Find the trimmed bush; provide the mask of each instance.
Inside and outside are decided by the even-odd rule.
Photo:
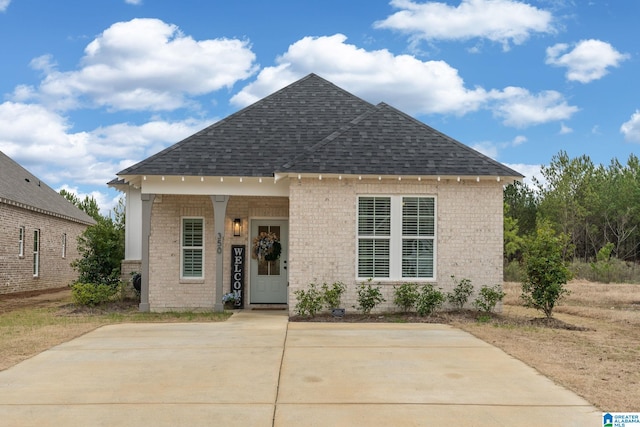
[[[402,311],[406,313],[411,311],[414,309],[417,302],[420,294],[416,283],[404,283],[397,287],[394,286],[394,304],[399,307]]]
[[[71,285],[72,295],[73,302],[79,305],[92,306],[103,304],[112,300],[118,292],[119,287],[105,284],[81,283],[79,282]]]
[[[444,302],[446,297],[442,291],[436,288],[431,284],[427,284],[422,287],[416,306],[417,312],[421,316],[425,316],[433,314],[437,309],[441,307]]]
[[[497,304],[504,298],[505,294],[502,290],[501,286],[498,284],[493,287],[483,286],[480,291],[478,297],[473,304],[476,309],[483,312],[487,313],[492,312]]]
[[[302,316],[307,316],[314,317],[322,308],[324,299],[322,294],[315,284],[311,283],[308,290],[298,290],[294,292],[297,302],[294,308],[295,313]]]
[[[346,292],[346,285],[341,282],[335,282],[330,286],[325,283],[322,286],[322,297],[326,308],[330,310],[334,308],[340,308],[342,295]]]
[[[380,286],[374,287],[371,284],[371,280],[370,278],[366,285],[363,283],[359,286],[357,291],[357,295],[358,306],[353,307],[360,311],[365,315],[368,315],[377,305],[385,301],[386,301],[382,294],[380,290],[381,288]]]
[[[456,285],[453,290],[453,291],[447,294],[447,301],[454,306],[453,307],[458,309],[462,309],[467,302],[469,298],[473,292],[473,286],[470,279],[464,278],[457,282],[454,275],[450,276]]]

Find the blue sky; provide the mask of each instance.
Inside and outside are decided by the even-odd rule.
[[[105,185],[117,172],[313,71],[321,76],[375,104],[384,101],[530,177],[562,149],[574,157],[586,154],[597,164],[608,164],[614,157],[624,163],[640,145],[640,30],[638,24],[639,0],[454,0],[424,1],[420,0],[202,1],[103,0],[99,1],[0,0],[0,149],[53,187],[93,195],[105,210],[120,196]]]

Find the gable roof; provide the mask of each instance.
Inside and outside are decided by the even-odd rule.
[[[303,78],[170,147],[118,173],[119,176],[144,175],[225,176],[267,177],[280,173],[324,173],[374,175],[467,175],[522,177],[519,173],[447,136],[417,120],[384,103],[375,106],[314,74]]]
[[[88,225],[96,224],[93,219],[31,173],[0,151],[0,203],[10,204],[25,209]]]

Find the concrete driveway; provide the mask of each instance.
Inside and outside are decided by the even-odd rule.
[[[573,393],[561,387],[500,350],[460,330],[445,325],[406,324],[288,323],[285,313],[244,311],[233,315],[227,322],[199,324],[136,324],[108,326],[51,349],[0,373],[0,425],[12,426],[318,426],[601,426],[601,412]]]

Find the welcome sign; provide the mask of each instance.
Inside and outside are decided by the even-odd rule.
[[[236,296],[235,307],[242,308],[244,305],[244,294],[245,272],[246,245],[232,245],[231,250],[231,290]]]

